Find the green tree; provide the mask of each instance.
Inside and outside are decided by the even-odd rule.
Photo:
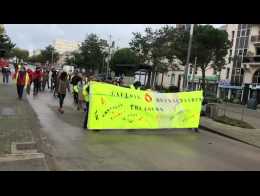
[[[5,30],[6,29],[2,28],[0,30],[0,57],[10,57],[10,53],[11,51],[15,46],[15,44],[11,42],[10,38],[9,37],[5,32]]]
[[[104,59],[106,55],[106,53],[105,51],[108,46],[108,44],[106,40],[100,39],[97,35],[93,34],[89,34],[91,35],[88,35],[84,42],[82,44],[80,48],[80,52],[78,57],[80,57],[79,59],[80,63],[84,62],[84,64],[81,64],[83,67],[89,70],[90,68],[92,71],[97,70],[99,71],[97,72],[101,72],[103,64],[104,64]]]
[[[112,70],[116,71],[115,66],[118,64],[138,64],[138,58],[135,53],[134,51],[133,51],[129,48],[121,48],[123,49],[119,49],[112,55],[110,63],[111,67]],[[126,72],[130,74],[130,73],[133,74],[133,70],[125,70]]]
[[[148,76],[148,87],[150,83],[153,88],[155,80],[158,73],[163,73],[168,70],[169,61],[168,63],[167,60],[167,54],[166,52],[168,41],[164,35],[164,31],[160,29],[156,31],[154,31],[150,28],[146,28],[143,36],[141,33],[133,33],[134,37],[129,44],[131,48],[136,54],[138,58],[138,62],[141,63],[145,63],[152,64],[152,76],[150,73]]]
[[[212,67],[215,69],[220,70],[225,64],[225,57],[227,54],[230,44],[227,32],[217,29],[210,25],[198,25],[194,27],[194,32],[192,44],[191,57],[191,61],[192,63],[197,56],[197,67],[201,68],[202,74],[202,89],[205,96],[205,73],[207,68]],[[187,55],[188,42],[189,38],[188,32],[181,30],[175,30],[174,47],[175,54],[178,59],[181,60],[182,64],[185,64],[185,60]]]
[[[39,55],[34,55],[29,57],[28,60],[29,62],[34,63],[45,63],[46,61],[41,54],[37,54]]]
[[[22,59],[23,61],[27,61],[29,57],[29,51],[27,50],[22,49],[15,47],[17,48],[13,48],[10,53],[10,57],[16,57],[20,60]]]
[[[115,65],[120,64],[137,64],[138,62],[138,58],[134,52],[129,48],[123,48],[118,50],[117,50],[113,55],[111,59],[111,68],[114,69]]]
[[[6,33],[5,32],[5,31],[4,27],[0,26],[0,34]]]
[[[80,52],[76,51],[77,52],[72,52],[70,56],[68,57],[66,57],[65,62],[66,64],[71,65],[78,65],[76,66],[84,67],[84,64],[83,57]]]
[[[47,62],[52,63],[52,57],[53,59],[53,63],[56,63],[59,59],[59,53],[57,52],[56,51],[54,47],[50,45],[48,46],[43,50],[41,50],[41,54],[43,62],[44,61],[45,62],[49,61]]]

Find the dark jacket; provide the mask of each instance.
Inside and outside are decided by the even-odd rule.
[[[78,82],[82,82],[81,76],[80,78],[78,75],[74,75],[76,76],[73,76],[71,80],[71,84],[74,86],[78,84]]]

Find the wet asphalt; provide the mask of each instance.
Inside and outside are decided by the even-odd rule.
[[[81,128],[83,114],[73,106],[72,96],[68,93],[65,99],[65,114],[58,113],[58,100],[48,91],[39,94],[37,97],[27,96],[28,100],[36,113],[41,125],[40,133],[46,147],[54,165],[49,167],[55,170],[84,170],[93,171],[97,170],[106,171],[156,171],[161,170],[166,171],[171,170],[176,171],[187,171],[200,170],[205,171],[209,170],[214,171],[236,170],[234,171],[247,170],[260,170],[260,149],[246,144],[242,143],[202,130],[198,134],[186,129],[158,130],[137,130],[133,131],[127,130],[117,130],[111,131],[107,130],[101,131],[86,131]]]

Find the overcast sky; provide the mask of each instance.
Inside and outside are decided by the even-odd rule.
[[[112,34],[112,40],[116,41],[116,46],[123,47],[128,47],[128,44],[132,37],[132,32],[143,32],[146,27],[151,27],[154,29],[160,28],[166,24],[6,24],[5,27],[7,33],[11,38],[16,45],[18,47],[29,50],[31,52],[35,49],[41,49],[46,47],[47,45],[52,44],[55,39],[61,38],[61,39],[78,41],[82,42],[85,38],[87,34],[94,33],[101,37],[101,38],[109,40],[109,35]],[[222,26],[219,24],[213,25],[217,27]]]

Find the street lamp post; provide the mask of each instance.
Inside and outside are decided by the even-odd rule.
[[[52,51],[52,67],[53,65],[53,49]]]
[[[106,70],[106,79],[108,79],[109,71],[109,65],[111,58],[111,53],[110,55],[111,51],[111,46],[112,48],[111,44],[112,46],[111,39],[112,41],[112,37],[113,36],[109,35],[109,41],[110,41],[109,45],[109,49],[108,54],[109,52],[108,56],[108,60]]]
[[[191,24],[190,33],[189,41],[188,46],[188,50],[186,62],[184,73],[183,84],[183,90],[186,90],[187,89],[188,81],[188,72],[190,57],[191,52],[192,40],[193,34],[194,24]]]

